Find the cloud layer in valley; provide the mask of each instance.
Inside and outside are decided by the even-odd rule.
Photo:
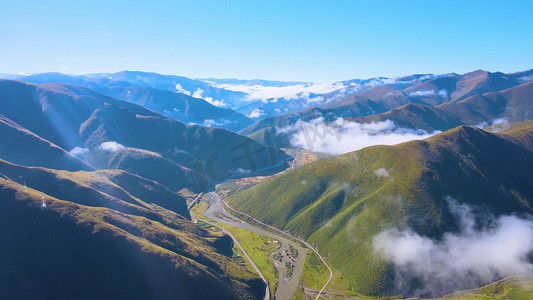
[[[323,94],[335,91],[344,87],[343,82],[334,82],[333,83],[301,84],[279,87],[275,86],[271,86],[253,85],[255,86],[232,84],[213,84],[213,86],[226,89],[228,90],[244,92],[248,94],[248,100],[261,100],[281,98],[290,99],[296,99],[308,97],[310,93],[317,94]]]
[[[373,239],[374,252],[396,265],[395,284],[399,291],[410,296],[427,297],[437,297],[453,291],[474,288],[506,276],[533,274],[533,266],[528,259],[533,252],[533,221],[515,216],[503,216],[496,218],[492,216],[483,216],[485,226],[479,226],[476,221],[476,216],[470,206],[457,204],[454,200],[449,200],[450,210],[459,222],[461,228],[459,232],[445,234],[441,240],[434,240],[419,234],[411,230],[400,231],[396,229],[391,229],[381,232]],[[412,282],[419,282],[418,286],[414,286]]]
[[[343,154],[370,146],[377,145],[392,145],[412,140],[423,139],[438,133],[438,131],[430,133],[420,130],[414,130],[397,127],[394,122],[388,120],[380,122],[362,123],[348,122],[341,118],[330,124],[324,123],[324,118],[319,118],[309,122],[299,121],[296,125],[279,130],[278,132],[287,132],[292,134],[291,143],[293,146],[302,148],[309,151],[335,155]]]

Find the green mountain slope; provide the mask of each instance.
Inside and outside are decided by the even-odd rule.
[[[0,293],[4,298],[99,299],[121,298],[136,299],[204,299],[211,298],[234,299],[260,299],[264,292],[261,280],[232,261],[226,255],[231,252],[231,240],[224,235],[206,231],[190,222],[185,200],[159,184],[122,171],[72,172],[23,167],[0,161],[0,267]]]
[[[533,279],[529,276],[516,276],[503,279],[488,285],[481,288],[464,291],[456,292],[446,296],[442,299],[459,299],[463,300],[472,299],[472,300],[479,299],[503,299],[516,300],[529,299],[533,298]]]
[[[120,169],[160,183],[172,190],[177,191],[184,187],[195,187],[198,180],[203,181],[208,181],[204,175],[183,166],[157,153],[142,149],[127,147],[114,151],[106,151],[94,149],[86,154],[84,158],[98,169]]]
[[[517,80],[512,76],[499,72],[494,72],[494,73],[481,70],[477,70],[472,72],[464,74],[458,77],[455,91],[451,95],[452,100],[457,101],[461,100],[473,95],[504,90],[518,84]]]
[[[439,238],[446,232],[459,230],[457,220],[450,214],[446,198],[451,197],[462,203],[478,206],[496,215],[518,212],[533,212],[533,188],[530,183],[533,177],[533,157],[531,149],[511,140],[519,137],[492,134],[476,128],[462,126],[422,141],[414,141],[392,146],[374,146],[336,157],[321,160],[301,167],[231,196],[228,200],[232,206],[277,227],[300,236],[316,246],[332,265],[343,273],[353,290],[368,295],[391,295],[399,292],[393,284],[394,266],[377,256],[372,249],[373,236],[390,227],[401,229],[410,228],[419,234],[433,238]],[[533,133],[533,126],[529,126],[526,130]]]
[[[378,122],[380,121],[391,120],[401,127],[421,129],[430,131],[437,130],[446,130],[461,125],[490,125],[495,119],[505,119],[508,121],[522,121],[530,119],[533,103],[531,100],[533,96],[533,83],[526,83],[498,92],[494,92],[471,96],[463,100],[456,102],[450,102],[435,106],[424,105],[420,104],[408,104],[395,108],[384,113],[364,117],[348,118],[348,120],[361,123]]]

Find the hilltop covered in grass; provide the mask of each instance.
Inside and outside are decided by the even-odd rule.
[[[185,200],[158,183],[118,170],[111,170],[91,172],[71,172],[32,167],[23,167],[0,160],[0,280],[0,294],[2,298],[99,299],[123,298],[132,299],[168,299],[172,298],[189,299],[261,299],[264,292],[263,282],[257,276],[231,260],[232,247],[231,239],[224,235],[206,230],[190,222]]]
[[[409,142],[392,146],[374,146],[336,157],[318,161],[293,170],[228,198],[230,205],[279,228],[290,231],[315,245],[328,261],[344,275],[353,291],[368,295],[392,295],[400,293],[409,294],[411,289],[399,289],[395,282],[396,270],[394,265],[375,253],[373,246],[374,236],[387,229],[410,230],[422,236],[438,240],[447,232],[459,232],[461,225],[449,208],[449,199],[478,208],[492,215],[533,212],[533,156],[531,150],[531,139],[526,139],[533,131],[533,125],[529,123],[518,131],[503,132],[492,134],[474,127],[461,126],[425,140]]]

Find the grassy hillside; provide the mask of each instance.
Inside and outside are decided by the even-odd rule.
[[[261,299],[264,289],[261,280],[231,259],[231,240],[226,236],[205,230],[187,220],[189,216],[185,206],[185,200],[158,184],[121,171],[71,172],[17,166],[1,161],[0,168],[0,274],[0,295],[4,298],[96,299],[124,298],[133,299],[206,299],[211,298],[234,299]],[[23,179],[26,183],[26,188],[20,183]]]
[[[134,113],[147,116],[155,116],[159,114],[140,106],[108,97],[86,88],[71,85],[59,84],[52,84],[36,85],[23,82],[7,80],[0,80],[0,113],[30,131],[64,149],[70,150],[76,146],[84,145],[78,133],[81,124],[90,117],[94,110],[104,108],[108,105],[115,105],[130,110]]]
[[[119,170],[103,170],[92,172],[79,171],[73,172],[35,167],[24,167],[12,164],[0,159],[0,173],[6,177],[21,184],[25,183],[26,185],[42,192],[60,199],[66,199],[85,206],[106,207],[126,213],[141,215],[162,222],[167,222],[174,217],[190,218],[185,199],[172,192],[159,183]],[[166,221],[152,211],[158,207],[164,208],[180,216],[169,215]]]
[[[518,276],[503,279],[491,284],[478,289],[476,289],[458,292],[443,297],[443,299],[460,299],[464,300],[485,299],[507,299],[512,300],[533,299],[533,279],[529,276]]]
[[[528,120],[531,118],[528,111],[531,111],[533,103],[531,100],[533,96],[533,83],[526,83],[498,92],[494,92],[476,95],[467,98],[457,102],[450,102],[435,106],[424,105],[420,104],[408,104],[395,108],[384,113],[363,117],[351,118],[347,118],[351,121],[362,123],[376,122],[387,120],[391,120],[401,127],[429,130],[446,130],[461,125],[490,125],[495,119],[505,119],[512,122]]]
[[[372,240],[375,235],[391,226],[400,229],[411,228],[420,235],[437,238],[446,232],[458,230],[458,224],[449,211],[446,198],[452,197],[461,203],[482,207],[496,215],[515,212],[533,212],[533,188],[530,183],[533,176],[533,157],[528,149],[519,144],[473,127],[461,126],[423,141],[414,141],[393,146],[374,146],[336,157],[318,161],[293,170],[230,197],[228,202],[235,207],[279,228],[293,232],[315,245],[331,264],[341,272],[348,281],[352,290],[368,295],[391,295],[397,293],[393,285],[394,267],[374,254],[372,250]],[[533,125],[526,130],[533,131]]]
[[[472,72],[464,74],[458,77],[456,88],[451,95],[452,100],[457,101],[461,100],[473,95],[503,90],[519,84],[518,79],[500,72],[495,72],[493,73],[481,70],[477,70]]]
[[[123,148],[114,152],[108,151],[100,151],[96,150],[90,151],[84,158],[98,169],[118,169],[126,171],[157,182],[167,187],[173,191],[177,191],[184,187],[196,187],[198,181],[207,181],[204,175],[190,169],[182,166],[171,160],[157,153],[146,150],[128,147]],[[192,188],[200,193],[199,188]]]

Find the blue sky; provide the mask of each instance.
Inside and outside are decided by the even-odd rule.
[[[252,1],[195,0],[191,1],[48,1],[2,0],[0,12],[0,73],[35,72],[56,71],[75,74],[129,70],[138,70],[195,77],[241,78],[246,79],[256,78],[324,82],[342,79],[405,75],[415,73],[462,73],[477,69],[508,72],[533,68],[533,27],[531,20],[533,1],[430,1],[379,1]]]

